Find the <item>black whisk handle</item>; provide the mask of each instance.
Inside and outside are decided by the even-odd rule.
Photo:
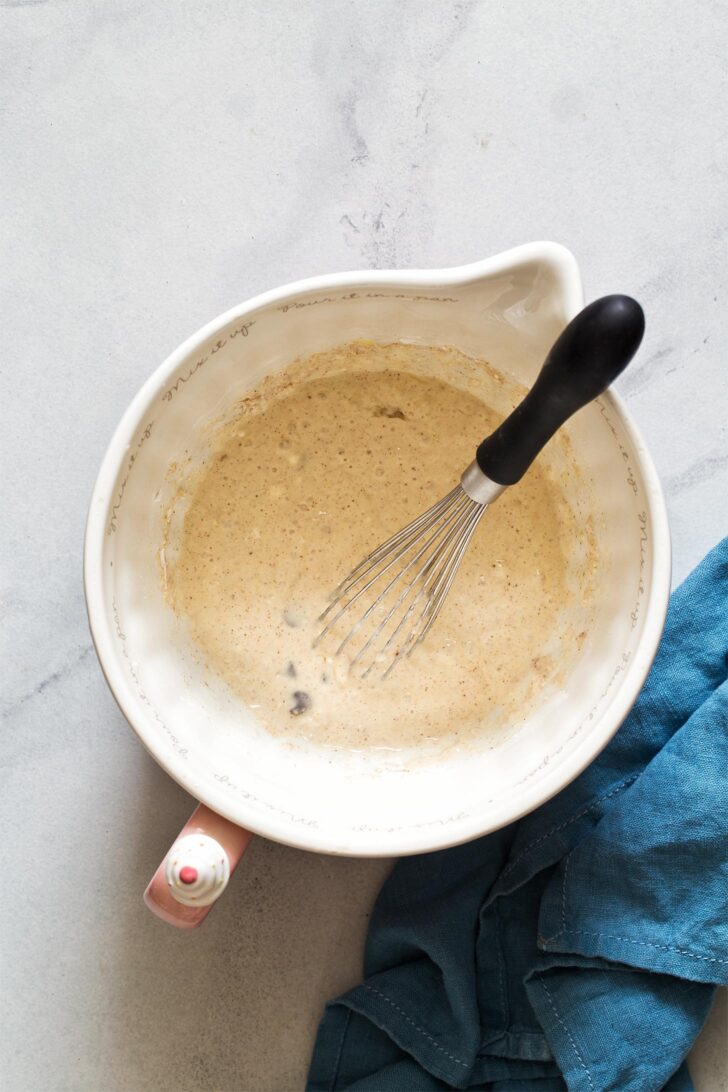
[[[645,324],[643,309],[633,298],[623,295],[609,295],[596,300],[583,309],[566,327],[552,347],[531,390],[521,403],[477,449],[476,460],[483,473],[495,483],[510,485],[519,481],[546,443],[570,416],[604,392],[635,355],[643,336]]]

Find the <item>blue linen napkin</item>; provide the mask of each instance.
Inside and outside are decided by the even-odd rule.
[[[363,983],[327,1006],[317,1038],[309,1076],[308,1091],[424,1092],[448,1088],[588,1092],[642,1092],[693,1089],[684,1059],[708,1014],[716,984],[728,982],[728,537],[715,548],[672,597],[659,653],[635,707],[610,744],[584,773],[556,797],[520,821],[465,846],[399,861],[379,894],[366,945]]]

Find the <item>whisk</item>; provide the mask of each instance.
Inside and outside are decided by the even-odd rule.
[[[341,583],[319,621],[324,624],[313,645],[352,620],[354,607],[362,611],[335,648],[335,656],[349,650],[350,667],[365,677],[378,667],[384,678],[423,641],[437,619],[470,542],[487,507],[510,486],[518,482],[547,442],[570,416],[604,392],[635,355],[644,334],[644,314],[638,302],[625,295],[609,295],[590,303],[568,324],[551,349],[530,392],[497,429],[478,446],[474,461],[466,468],[454,489],[363,559]]]

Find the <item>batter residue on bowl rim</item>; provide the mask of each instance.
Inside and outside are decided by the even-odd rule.
[[[426,642],[382,684],[374,677],[362,682],[348,674],[345,661],[331,658],[332,647],[312,649],[318,618],[336,584],[365,554],[452,488],[481,440],[523,396],[524,390],[482,362],[450,349],[359,341],[296,362],[245,397],[209,438],[205,459],[188,472],[167,517],[163,551],[166,594],[208,667],[246,703],[271,733],[332,748],[398,750],[416,747],[438,752],[451,745],[496,738],[523,717],[528,705],[572,663],[589,624],[589,592],[597,560],[593,534],[583,515],[586,485],[575,466],[566,435],[558,435],[519,485],[507,491],[484,515],[442,611]]]

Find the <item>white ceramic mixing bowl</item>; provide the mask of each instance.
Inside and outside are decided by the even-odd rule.
[[[299,357],[359,338],[453,346],[530,385],[556,335],[583,304],[579,272],[572,254],[556,244],[536,242],[475,264],[449,270],[346,273],[310,279],[263,294],[220,316],[184,342],[152,375],[124,414],[102,463],[89,512],[85,550],[85,584],[91,628],[101,665],[120,707],[146,747],[167,772],[208,807],[243,828],[305,849],[351,855],[403,855],[449,846],[488,832],[532,810],[570,782],[604,748],[633,704],[655,654],[665,616],[670,580],[670,543],[662,492],[646,447],[619,399],[610,392],[579,413],[568,427],[576,459],[593,483],[604,517],[599,545],[606,567],[593,632],[570,668],[566,685],[545,698],[500,746],[399,769],[385,769],[377,759],[291,747],[259,728],[252,713],[210,681],[180,637],[180,628],[164,601],[158,566],[165,483],[169,465],[189,452],[202,423],[217,416],[266,375]]]

